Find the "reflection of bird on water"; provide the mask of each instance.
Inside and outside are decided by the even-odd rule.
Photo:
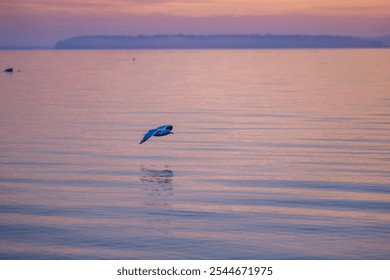
[[[140,178],[141,181],[144,182],[154,183],[161,186],[167,185],[171,185],[173,180],[173,171],[168,169],[168,166],[164,167],[167,169],[155,169],[144,167],[142,165],[141,170],[143,174]]]
[[[145,208],[148,215],[145,215],[146,223],[147,224],[146,231],[151,233],[154,235],[164,235],[168,236],[171,232],[171,224],[172,218],[168,215],[164,215],[160,214],[163,213],[171,208],[171,201],[173,198],[174,193],[173,186],[173,172],[167,165],[163,166],[141,166],[140,167],[141,174],[140,178],[142,189],[147,196],[140,198]]]
[[[170,130],[174,129],[172,125],[164,125],[150,130],[145,134],[143,138],[140,142],[139,144],[141,144],[146,141],[153,136],[164,136],[169,134],[173,134],[174,133]]]

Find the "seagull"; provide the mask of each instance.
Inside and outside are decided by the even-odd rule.
[[[145,134],[143,138],[140,142],[139,144],[141,144],[146,141],[153,136],[164,136],[170,134],[175,134],[170,130],[174,129],[172,125],[164,125],[150,130]]]

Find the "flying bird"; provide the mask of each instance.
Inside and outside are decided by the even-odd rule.
[[[143,138],[140,142],[139,144],[141,144],[146,141],[153,136],[164,136],[170,134],[175,134],[172,132],[173,126],[171,125],[164,125],[150,130],[145,134]]]

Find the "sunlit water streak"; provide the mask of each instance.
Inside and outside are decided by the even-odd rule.
[[[390,53],[386,50],[225,50],[221,51],[36,51],[0,52],[1,67],[12,66],[21,72],[0,74],[0,259],[333,259],[388,259],[390,255],[390,82]],[[160,138],[154,137],[142,145],[138,144],[146,129],[172,122],[175,134]]]

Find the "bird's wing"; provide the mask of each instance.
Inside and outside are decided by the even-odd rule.
[[[141,140],[139,144],[141,144],[146,141],[151,137],[157,133],[160,129],[158,128],[154,129],[152,129],[147,132],[144,136],[142,140]]]

